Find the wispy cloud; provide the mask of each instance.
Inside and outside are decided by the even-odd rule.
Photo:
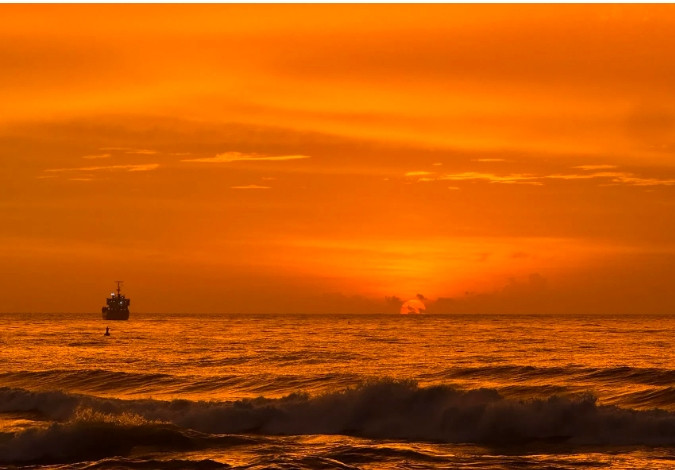
[[[635,186],[675,186],[675,179],[644,178],[635,176],[630,174],[624,174],[624,175],[613,178],[612,182],[616,184],[627,184]]]
[[[99,150],[105,151],[109,151],[122,152],[128,154],[152,155],[159,153],[158,151],[150,149],[143,149],[128,147],[103,147]]]
[[[160,165],[156,163],[150,163],[146,164],[135,164],[119,165],[97,166],[93,166],[69,168],[46,169],[45,172],[56,173],[70,172],[91,171],[116,171],[139,172],[156,170]]]
[[[405,176],[409,177],[414,176],[423,176],[432,175],[433,173],[434,172],[424,171],[410,171],[405,173]]]
[[[518,184],[541,185],[543,184],[538,176],[529,174],[515,174],[499,175],[491,173],[469,172],[462,172],[464,173],[448,174],[442,175],[437,179],[445,181],[486,181],[491,183],[508,184]]]
[[[269,186],[265,186],[261,185],[251,184],[252,185],[248,185],[232,186],[229,188],[233,189],[271,189],[271,187]]]
[[[239,152],[224,152],[213,157],[209,157],[190,159],[183,159],[182,162],[216,163],[229,163],[241,161],[287,161],[311,158],[310,156],[304,155],[290,155],[272,156],[256,154],[247,154]]]
[[[106,154],[102,154],[88,155],[82,156],[83,159],[104,159],[112,157],[110,153],[104,153]]]
[[[417,182],[452,181],[481,181],[500,184],[520,184],[542,186],[548,180],[572,181],[577,180],[598,180],[604,185],[653,186],[675,186],[675,178],[641,177],[629,172],[609,171],[585,171],[581,173],[567,173],[538,175],[534,174],[501,174],[478,172],[467,172],[434,176],[427,175],[417,179]]]
[[[621,177],[627,175],[627,173],[619,172],[596,172],[592,173],[583,173],[561,174],[557,174],[545,175],[541,178],[553,179],[568,180],[582,180],[604,178],[616,178]]]
[[[603,179],[609,180],[606,184],[619,185],[621,184],[633,186],[671,186],[675,185],[675,179],[661,178],[641,177],[628,172],[596,172],[592,173],[546,175],[545,178],[552,179],[574,180]]]
[[[502,158],[479,158],[477,159],[473,159],[472,161],[488,163],[493,162],[504,162],[508,161]]]
[[[602,164],[597,164],[593,165],[579,165],[572,168],[579,169],[590,171],[594,170],[613,169],[618,167],[616,165]]]

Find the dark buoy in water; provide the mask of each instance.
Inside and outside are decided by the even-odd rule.
[[[110,336],[109,327],[106,327],[106,332],[105,330],[104,336]]]

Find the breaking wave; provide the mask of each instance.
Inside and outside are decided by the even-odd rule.
[[[447,386],[420,387],[409,381],[380,380],[357,387],[315,396],[298,392],[279,399],[259,398],[225,402],[134,400],[109,399],[58,392],[32,392],[20,389],[0,388],[0,412],[10,413],[29,412],[40,415],[50,424],[0,436],[0,462],[58,462],[128,455],[135,446],[163,449],[186,450],[236,445],[273,435],[337,434],[368,438],[455,443],[470,443],[488,446],[515,446],[562,443],[573,446],[621,446],[626,445],[675,446],[675,413],[662,410],[639,411],[598,404],[593,396],[562,397],[555,395],[545,399],[517,400],[505,398],[493,389],[457,390]]]

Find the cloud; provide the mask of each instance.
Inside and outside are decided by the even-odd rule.
[[[603,164],[598,164],[594,165],[581,165],[573,167],[573,168],[577,169],[588,170],[592,170],[613,169],[618,167],[615,165]]]
[[[384,300],[384,308],[383,313],[399,313],[402,306],[404,302],[400,297],[396,296],[386,296]]]
[[[542,175],[530,174],[508,174],[500,175],[492,173],[474,172],[467,172],[451,174],[445,174],[437,177],[429,176],[420,177],[417,182],[447,181],[482,181],[500,184],[521,184],[542,186],[545,180],[561,180],[565,181],[582,180],[608,180],[602,185],[654,186],[675,186],[675,178],[641,177],[629,172],[606,171],[586,172],[580,173],[566,173]],[[457,187],[448,187],[452,189]],[[587,166],[587,170],[591,167]]]
[[[351,295],[338,292],[327,292],[317,296],[310,296],[305,302],[303,310],[315,313],[328,313],[332,314],[336,312],[352,314],[357,313],[367,313],[371,314],[388,313],[398,313],[403,301],[396,297],[387,297],[383,299],[372,298],[361,295]]]
[[[627,173],[623,175],[613,178],[612,181],[615,184],[626,184],[636,186],[671,186],[675,185],[675,179],[646,178],[637,177]]]
[[[152,155],[157,154],[159,151],[148,149],[144,149],[128,147],[103,147],[99,150],[106,151],[118,151],[123,152],[127,154]]]
[[[640,177],[628,172],[597,172],[593,173],[573,174],[557,174],[544,176],[544,178],[552,179],[573,180],[602,179],[608,179],[610,182],[605,184],[617,185],[644,186],[671,186],[675,185],[675,179],[659,178],[650,178]]]
[[[149,149],[130,149],[125,152],[125,153],[130,154],[149,155],[153,155],[158,153],[157,151]]]
[[[508,184],[520,184],[540,185],[544,184],[540,181],[541,177],[529,174],[518,174],[498,175],[491,173],[467,172],[462,173],[448,174],[439,177],[439,180],[450,181],[486,181],[491,183]]]
[[[541,178],[553,179],[568,180],[582,180],[604,178],[613,178],[627,175],[626,173],[618,172],[594,172],[596,173],[566,174],[557,174],[545,175]]]
[[[66,168],[46,169],[45,172],[55,173],[85,171],[116,171],[139,172],[156,170],[160,165],[156,163],[150,163],[146,164],[136,164],[120,165],[98,166],[79,167],[71,168]]]
[[[405,176],[409,177],[412,176],[423,176],[432,175],[433,173],[434,172],[424,171],[410,171],[405,173]]]
[[[462,296],[452,298],[446,297],[439,298],[432,302],[427,302],[428,312],[433,313],[461,313],[465,314],[490,313],[528,314],[551,313],[546,310],[550,304],[554,309],[560,305],[551,300],[556,298],[549,286],[548,280],[538,273],[533,273],[524,278],[510,278],[502,288],[494,291],[481,293],[467,292]]]
[[[180,161],[185,162],[212,163],[228,163],[240,161],[284,161],[297,160],[311,158],[310,156],[302,155],[292,155],[270,156],[255,154],[246,154],[239,152],[226,152],[224,153],[218,154],[214,157],[208,157],[192,159],[184,159]]]
[[[108,153],[104,153],[106,154],[88,155],[82,156],[83,159],[101,159],[110,158],[112,154]]]
[[[271,189],[271,187],[269,186],[251,184],[251,185],[230,186],[231,189]]]
[[[488,163],[491,162],[503,162],[508,161],[502,158],[480,158],[476,159],[473,159],[472,161]]]

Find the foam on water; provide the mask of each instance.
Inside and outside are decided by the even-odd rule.
[[[15,389],[0,389],[0,412],[37,411],[53,423],[46,427],[26,430],[5,438],[0,445],[0,462],[32,461],[43,462],[95,459],[117,455],[128,455],[133,448],[140,446],[174,452],[233,444],[232,435],[315,435],[336,434],[378,439],[476,444],[501,447],[549,445],[563,443],[568,446],[675,446],[675,414],[662,410],[638,411],[600,405],[589,395],[573,398],[553,396],[545,400],[510,400],[489,389],[463,391],[444,386],[420,387],[411,382],[381,380],[360,387],[314,396],[299,393],[276,399],[257,398],[230,402],[209,402],[106,399],[53,392],[32,392]]]

